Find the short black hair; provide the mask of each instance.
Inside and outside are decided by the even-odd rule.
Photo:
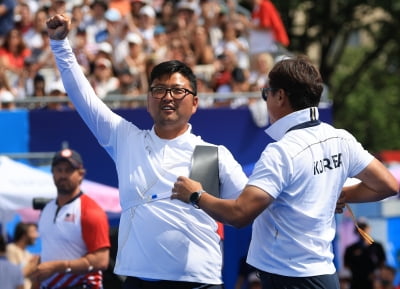
[[[166,75],[171,75],[175,73],[179,73],[189,80],[194,95],[197,95],[197,80],[195,75],[190,67],[184,63],[178,60],[172,60],[168,61],[162,62],[154,66],[150,74],[149,83],[149,88],[154,80],[162,77]]]
[[[295,111],[311,107],[318,106],[320,101],[323,89],[323,83],[322,78],[318,70],[307,57],[302,55],[294,58],[290,58],[282,60],[276,63],[269,74],[269,86],[278,89],[283,89],[287,94],[292,107]]]

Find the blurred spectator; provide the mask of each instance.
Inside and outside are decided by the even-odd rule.
[[[32,0],[16,0],[15,3],[16,1],[18,5],[22,3],[26,4],[28,5],[30,10],[33,14],[37,12],[37,11],[40,7],[40,5],[43,5],[44,1]],[[43,3],[40,3],[41,2]]]
[[[50,40],[48,36],[47,30],[43,30],[40,34],[42,39],[42,45],[36,48],[32,51],[32,55],[30,56],[32,65],[33,67],[33,71],[37,73],[41,73],[43,75],[48,79],[54,80],[52,79],[58,78],[59,72],[56,66],[54,57],[51,51],[50,44]]]
[[[249,35],[250,54],[254,54],[263,52],[278,53],[278,45],[289,46],[289,39],[285,28],[279,13],[273,3],[269,0],[253,0],[253,5]]]
[[[208,32],[209,37],[211,45],[214,49],[222,38],[222,32],[220,26],[220,22],[221,18],[220,15],[223,14],[220,3],[218,1],[200,0],[200,4],[201,10],[199,17],[198,24],[203,26]]]
[[[30,7],[27,3],[23,1],[19,1],[19,4],[16,6],[15,11],[14,20],[15,18],[16,28],[24,35],[34,26],[33,23],[33,14]]]
[[[140,95],[140,76],[131,72],[130,68],[124,68],[117,72],[118,80],[119,80],[119,84],[118,88],[107,93],[105,98],[106,100],[115,96],[119,97],[124,96],[128,98],[132,98],[136,97]],[[131,101],[121,100],[119,107],[129,108],[144,107],[145,105],[145,100],[129,100]]]
[[[177,34],[174,32],[169,32],[168,34],[169,38],[167,54],[167,59],[169,60],[173,59],[181,61],[187,63],[187,60],[188,56],[193,56],[193,52],[191,49],[189,39],[191,38],[182,38]]]
[[[47,93],[46,96],[56,98],[65,98],[67,95],[64,87],[63,84],[59,78],[58,80],[50,82],[48,85]],[[68,100],[64,101],[60,101],[56,100],[54,101],[50,101],[41,108],[43,110],[67,111],[72,109],[72,107]]]
[[[139,21],[139,12],[142,7],[146,5],[151,3],[150,1],[146,0],[130,0],[130,13],[126,14],[126,15],[125,19],[130,31],[133,32],[137,32]]]
[[[16,6],[16,2],[13,0],[5,0],[0,2],[0,45],[2,45],[5,38],[5,37],[12,28],[14,28],[14,10]]]
[[[76,5],[72,7],[71,12],[71,29],[72,33],[77,30],[84,30],[86,26],[85,19],[86,17],[87,19],[88,15],[87,10],[85,13],[85,7],[84,5]],[[90,7],[86,7],[88,10],[89,8]],[[71,36],[68,37],[71,38]]]
[[[396,274],[396,270],[394,267],[387,265],[383,265],[378,272],[374,285],[374,289],[396,289],[394,282]]]
[[[164,27],[160,25],[159,25],[155,28],[154,33],[153,50],[154,48],[153,54],[154,62],[159,63],[167,60],[168,48],[168,40],[169,40]]]
[[[233,22],[226,22],[221,25],[221,28],[223,35],[222,39],[219,42],[215,49],[215,54],[218,55],[222,54],[225,51],[230,51],[235,54],[236,54],[238,67],[246,70],[250,69],[250,63],[248,53],[249,49],[249,45],[246,39],[242,37],[238,37],[236,29]]]
[[[154,33],[156,25],[156,13],[154,9],[149,5],[144,5],[139,11],[139,16],[140,22],[139,20],[138,26],[139,32],[143,40],[143,48],[145,52],[149,53],[153,51],[154,51],[155,47],[154,46]]]
[[[359,236],[359,240],[356,242],[350,245],[345,249],[344,258],[344,266],[348,268],[351,272],[351,289],[373,289],[373,284],[376,272],[386,263],[386,255],[383,247],[380,243],[376,241],[369,245],[358,233],[357,228],[353,231]],[[363,219],[357,221],[357,226],[370,235],[371,228],[367,221]]]
[[[48,17],[46,10],[42,9],[40,9],[34,14],[33,19],[33,25],[25,32],[23,36],[24,40],[27,45],[27,47],[31,49],[34,53],[35,49],[40,49],[44,46],[43,39],[43,31],[46,31],[46,21]]]
[[[203,26],[199,25],[195,29],[194,34],[193,34],[190,42],[194,55],[196,65],[208,65],[213,63],[215,56],[208,32]]]
[[[208,108],[213,107],[214,101],[213,97],[211,95],[213,92],[212,88],[209,85],[209,80],[205,78],[205,77],[201,75],[197,75],[197,88],[199,99],[199,107],[204,108]]]
[[[88,75],[92,70],[92,64],[96,56],[95,46],[88,44],[87,38],[87,34],[85,29],[78,29],[76,31],[74,44],[73,51],[76,57],[79,64],[83,69],[85,74]],[[99,48],[100,50],[104,49],[100,43]],[[109,53],[109,51],[106,52]]]
[[[87,32],[88,42],[89,44],[102,42],[107,39],[107,22],[105,16],[108,6],[107,2],[102,0],[94,0],[90,6],[90,13],[85,19],[85,28]]]
[[[33,79],[32,88],[31,92],[30,92],[29,96],[39,97],[43,97],[46,96],[46,85],[45,78],[40,74],[36,74]]]
[[[24,32],[25,53],[18,61],[24,65],[18,69],[7,66],[0,49],[0,64],[6,67],[12,94],[19,100],[28,96],[45,94],[40,89],[33,93],[33,80],[36,74],[41,74],[48,84],[58,78],[58,71],[54,71],[54,59],[48,55],[49,48],[47,35],[43,30],[47,18],[61,11],[71,15],[71,30],[69,37],[74,53],[86,75],[91,79],[98,78],[99,69],[95,70],[95,60],[105,57],[110,60],[114,72],[130,68],[134,76],[140,75],[138,86],[139,94],[147,89],[147,71],[156,64],[171,59],[183,61],[190,66],[201,79],[205,91],[224,92],[228,93],[235,92],[256,91],[267,82],[266,70],[261,67],[265,54],[250,54],[250,50],[256,46],[249,47],[249,38],[250,30],[269,34],[274,42],[280,38],[282,45],[289,44],[282,37],[274,39],[280,27],[273,26],[269,28],[263,27],[280,15],[275,9],[275,17],[265,16],[264,9],[274,5],[268,0],[251,0],[247,10],[240,6],[240,1],[232,0],[222,1],[206,0],[74,0],[17,0],[15,9],[16,23],[20,33]],[[233,52],[235,60],[234,64],[226,64],[231,70],[230,74],[215,70],[222,68],[221,59],[217,59],[217,55],[225,55],[227,51]],[[215,105],[236,107],[247,104],[247,100],[225,101],[221,98]],[[6,6],[9,1],[4,1],[0,5],[0,16]],[[210,104],[211,95],[202,105],[206,106]],[[223,83],[224,75],[230,79],[227,83]],[[216,86],[216,78],[223,81]],[[266,47],[266,42],[262,40],[262,47]],[[4,27],[0,25],[0,36]],[[4,17],[0,17],[0,21],[4,21]]]
[[[20,268],[14,264],[11,263],[6,257],[6,242],[3,235],[0,233],[0,271],[1,289],[24,289],[24,281],[22,272]]]
[[[121,15],[118,10],[117,10],[113,8],[109,8],[106,12],[105,14],[106,24],[106,28],[104,32],[102,33],[104,34],[102,38],[97,40],[97,43],[107,42],[114,46],[118,45],[126,35],[125,30],[125,25],[126,24],[121,21],[122,19]]]
[[[109,59],[105,58],[98,58],[95,62],[94,67],[94,71],[90,78],[90,82],[95,91],[99,98],[104,98],[109,92],[114,90],[118,88],[119,84],[118,78],[114,76],[114,73],[112,63]]]
[[[19,85],[19,78],[22,76],[25,62],[25,58],[29,57],[31,55],[31,51],[26,45],[19,30],[13,27],[8,33],[3,44],[0,48],[0,64],[5,70],[9,85],[11,89],[16,89]]]
[[[107,42],[102,42],[98,44],[98,48],[97,52],[95,56],[95,59],[102,58],[106,58],[110,60],[111,61],[113,61],[113,48],[111,44]]]
[[[32,273],[39,261],[39,256],[31,254],[28,250],[28,246],[34,245],[39,235],[38,232],[36,223],[29,223],[19,222],[15,228],[13,237],[12,242],[9,243],[6,248],[7,256],[10,261],[19,267],[22,271],[25,278],[24,285],[24,289],[31,289],[32,284],[28,276]]]
[[[198,22],[198,13],[199,15],[198,7],[196,3],[189,0],[180,0],[176,5],[176,10],[175,21],[177,32],[176,30],[177,34],[181,39],[182,42],[185,39],[190,39],[191,35],[193,35],[197,26]]]
[[[9,83],[9,81],[5,70],[4,69],[0,69],[0,90],[1,92],[6,91],[11,93],[12,99],[14,99],[13,92],[12,94],[12,89]],[[10,97],[7,92],[5,95],[6,100],[7,99],[10,99]]]
[[[223,54],[219,55],[216,64],[216,68],[214,73],[211,78],[211,86],[216,93],[226,93],[248,91],[248,76],[245,70],[241,69],[237,64],[236,55],[227,49]],[[218,107],[225,106],[230,106],[233,100],[225,98],[216,98],[215,101],[214,106]]]
[[[49,15],[52,16],[56,14],[64,14],[68,12],[67,1],[65,0],[52,0],[49,9]]]
[[[9,31],[2,46],[0,48],[0,62],[5,69],[18,75],[21,71],[24,65],[24,60],[31,55],[31,50],[27,46],[23,39],[21,32],[18,29],[14,28]]]
[[[13,94],[10,91],[3,88],[1,89],[0,90],[0,109],[5,110],[10,110],[15,108],[16,107],[15,102],[15,98]]]
[[[119,47],[117,47],[117,54],[120,58],[123,54],[124,58],[119,61],[116,66],[117,70],[121,70],[125,68],[129,68],[133,74],[140,76],[140,86],[143,91],[147,91],[147,84],[146,63],[147,57],[143,50],[143,41],[139,34],[133,33],[129,33],[124,41],[120,43]],[[125,46],[127,46],[126,50],[127,54],[122,53],[122,51]]]
[[[164,0],[161,9],[159,13],[159,24],[163,26],[163,27],[167,27],[170,23],[173,18],[175,13],[174,8],[175,10],[175,1],[173,0]]]
[[[251,67],[250,72],[249,82],[251,86],[253,91],[258,91],[262,88],[266,86],[268,82],[268,74],[269,72],[272,68],[274,64],[274,60],[271,54],[267,52],[265,52],[257,55],[254,59],[254,63]]]

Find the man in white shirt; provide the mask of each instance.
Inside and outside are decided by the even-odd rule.
[[[123,287],[129,289],[159,288],[166,289],[185,289],[200,288],[219,289],[223,288],[222,267],[221,237],[217,233],[218,226],[217,222],[201,210],[170,198],[173,184],[179,175],[189,175],[191,169],[193,151],[197,145],[213,146],[191,132],[191,126],[188,122],[197,109],[198,103],[196,78],[191,69],[181,61],[169,61],[161,63],[154,67],[151,73],[149,83],[150,89],[147,98],[147,109],[155,124],[151,130],[143,130],[114,113],[97,97],[78,64],[67,39],[70,23],[68,17],[57,15],[47,21],[51,45],[66,90],[77,111],[115,163],[118,175],[121,207],[122,211],[119,228],[118,249],[115,272],[120,275],[128,276]],[[220,186],[220,197],[232,199],[237,197],[248,180],[241,167],[224,146],[218,146],[218,163]]]
[[[376,202],[399,192],[399,184],[382,163],[365,150],[359,142],[347,131],[335,128],[318,120],[318,106],[323,88],[322,79],[317,69],[304,57],[279,61],[269,73],[269,87],[262,89],[262,96],[266,102],[271,125],[266,131],[276,142],[270,143],[265,149],[256,165],[247,185],[240,196],[235,200],[219,200],[204,192],[199,196],[192,193],[203,189],[200,184],[183,176],[178,178],[174,186],[172,198],[187,202],[191,201],[217,220],[239,227],[247,225],[254,220],[250,247],[248,253],[247,262],[259,271],[264,289],[340,289],[333,260],[332,241],[335,235],[335,212],[337,202],[343,189],[342,202]],[[361,182],[355,185],[342,188],[348,176],[358,178]]]

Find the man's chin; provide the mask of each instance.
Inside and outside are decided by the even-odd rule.
[[[63,196],[68,195],[72,195],[73,193],[73,191],[68,190],[58,189],[58,194],[61,195],[65,195]]]

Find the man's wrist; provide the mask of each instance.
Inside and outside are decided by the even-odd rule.
[[[71,273],[72,272],[71,263],[72,262],[68,261],[66,263],[65,273]]]

